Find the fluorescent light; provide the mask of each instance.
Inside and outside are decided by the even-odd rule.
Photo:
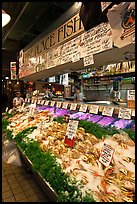
[[[3,9],[2,11],[2,27],[6,26],[10,21],[11,19],[10,15],[8,15]]]
[[[9,77],[5,77],[5,79],[9,79]]]

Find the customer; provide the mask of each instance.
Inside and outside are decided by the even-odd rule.
[[[15,107],[19,106],[23,104],[24,100],[21,96],[20,92],[16,92],[16,96],[13,100],[13,107]]]
[[[80,90],[80,88],[77,84],[74,89],[75,94],[74,95],[74,102],[82,102],[83,100],[83,95]]]

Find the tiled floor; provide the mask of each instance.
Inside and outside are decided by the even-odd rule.
[[[2,162],[2,202],[49,202],[48,198],[46,196],[39,185],[36,182],[32,176],[32,174],[25,171],[24,167],[20,167]]]

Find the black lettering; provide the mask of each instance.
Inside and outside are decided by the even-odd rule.
[[[50,36],[50,46],[51,48],[54,44],[55,45],[54,33],[53,32]]]
[[[71,28],[69,30],[71,30],[70,34],[69,35],[67,31],[66,35],[67,33],[67,37],[71,35],[73,32],[73,20],[70,20],[67,24],[67,28]],[[66,30],[68,31],[68,29]],[[70,26],[70,24],[71,24],[71,25]]]
[[[66,35],[66,23],[64,26],[64,40],[67,36]]]
[[[73,30],[74,34],[77,30],[76,31],[76,26],[77,22],[79,22],[79,26],[78,30],[82,29],[81,28],[81,24],[80,19],[79,17],[78,20],[76,16],[74,19],[74,32]]]
[[[48,45],[47,44],[49,40],[49,35],[46,39],[46,40],[41,41],[42,47],[43,45],[44,50],[49,49]]]
[[[63,32],[63,27],[62,27],[58,29],[58,42],[60,42],[60,33]]]

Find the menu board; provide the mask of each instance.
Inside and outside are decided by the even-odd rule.
[[[76,110],[77,104],[75,103],[71,103],[70,110]]]
[[[90,105],[89,108],[89,112],[94,114],[98,114],[99,106],[97,105]]]
[[[62,108],[65,109],[67,109],[68,105],[68,103],[64,102],[63,103]]]
[[[102,115],[111,116],[113,115],[114,107],[108,106],[106,106],[103,108]]]
[[[119,111],[118,118],[129,119],[131,119],[131,112],[132,110],[128,108],[120,108]]]
[[[115,150],[114,149],[114,148],[109,145],[105,143],[104,143],[100,153],[99,162],[101,162],[105,167],[106,165],[106,167],[110,165],[110,163],[112,160],[113,155]]]
[[[80,107],[79,111],[82,112],[86,112],[87,110],[87,105],[85,104],[81,104]]]

